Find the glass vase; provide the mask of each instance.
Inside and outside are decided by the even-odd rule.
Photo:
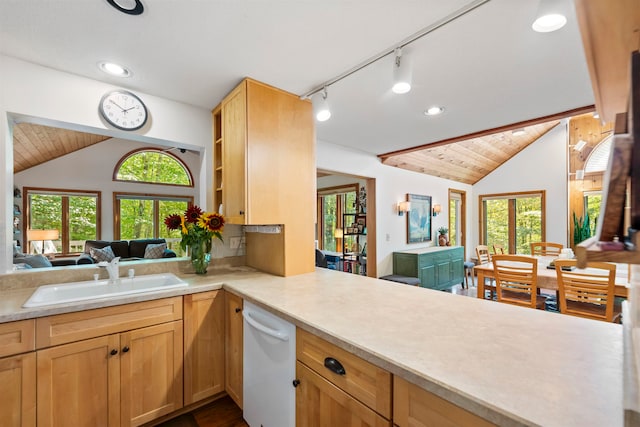
[[[196,274],[207,274],[207,268],[210,262],[211,256],[211,240],[202,240],[204,241],[197,242],[191,246],[191,262],[193,266],[194,270]]]

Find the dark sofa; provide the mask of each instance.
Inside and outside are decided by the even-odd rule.
[[[142,239],[129,241],[123,240],[115,241],[87,240],[82,254],[71,262],[68,260],[59,260],[65,263],[57,263],[56,260],[51,261],[53,265],[88,264],[93,264],[97,262],[91,255],[91,248],[101,249],[110,246],[115,256],[119,256],[121,261],[144,259],[145,251],[147,245],[152,244],[166,243],[166,239]],[[176,253],[169,249],[165,249],[161,258],[171,258],[176,257]]]

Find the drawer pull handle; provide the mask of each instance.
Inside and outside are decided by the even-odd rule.
[[[237,307],[235,309],[235,313],[238,313],[242,311],[242,309]]]
[[[331,357],[327,357],[324,361],[324,366],[330,370],[331,371],[339,375],[346,375],[346,372],[342,364],[337,360]]]
[[[124,346],[126,347],[123,347],[122,352],[125,353],[126,353],[130,350],[128,346]]]
[[[110,351],[110,355],[114,356],[115,355],[119,352],[117,351],[119,350],[113,349]]]

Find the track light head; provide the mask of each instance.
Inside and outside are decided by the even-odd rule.
[[[321,122],[323,122],[327,120],[331,117],[331,113],[327,99],[328,95],[326,85],[321,93],[321,99],[318,101],[316,109],[316,119]]]
[[[537,32],[550,32],[555,31],[561,28],[566,24],[567,20],[564,13],[563,6],[563,0],[540,0],[538,11],[536,18],[532,25],[532,29]]]
[[[392,91],[397,94],[403,94],[411,91],[412,69],[409,59],[406,55],[403,57],[401,48],[397,48],[395,51],[395,55],[393,69],[393,82]]]

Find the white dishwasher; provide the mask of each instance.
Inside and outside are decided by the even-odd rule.
[[[243,311],[243,417],[251,427],[295,427],[295,390],[293,383],[295,376],[296,342],[294,325],[245,300]]]

